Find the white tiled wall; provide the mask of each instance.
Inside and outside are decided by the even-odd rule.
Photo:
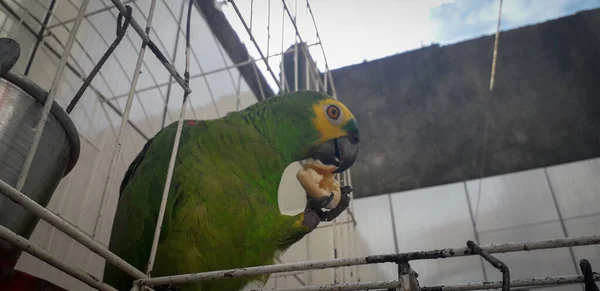
[[[487,178],[481,181],[481,190],[479,198],[479,211],[476,210],[477,205],[479,181],[475,180],[466,182],[470,202],[473,208],[474,214],[477,218],[477,231],[488,231],[513,227],[526,224],[557,220],[558,216],[543,169],[534,170]]]
[[[475,239],[468,207],[467,197],[463,183],[457,183],[448,185],[398,193],[392,195],[392,205],[399,252],[407,252],[450,247],[461,247],[465,246],[466,241]],[[455,282],[462,282],[481,281],[483,277],[480,267],[480,260],[474,256],[469,258],[419,261],[412,263],[413,268],[419,273],[419,281],[426,286],[449,284]]]
[[[487,178],[482,180],[478,214],[475,230],[472,219],[476,212],[479,181],[475,180],[359,199],[355,200],[358,236],[365,240],[359,253],[371,254],[394,253],[393,236],[388,230],[392,223],[388,197],[390,197],[395,226],[398,251],[403,252],[465,246],[466,240],[474,240],[477,232],[480,244],[487,244],[558,238],[567,236],[600,235],[600,196],[598,192],[600,176],[600,158]],[[587,258],[595,269],[600,268],[600,246],[572,247],[574,258],[568,248],[540,250],[495,255],[508,265],[513,279],[521,278],[579,274],[579,259]],[[415,261],[410,264],[418,273],[421,286],[429,286],[443,284],[454,284],[487,280],[501,280],[500,272],[478,258],[468,257],[426,261]],[[392,279],[396,276],[393,267],[373,267],[368,268],[372,273],[359,273],[361,279]],[[578,284],[540,289],[557,290],[582,290]],[[564,231],[559,217],[564,217]]]

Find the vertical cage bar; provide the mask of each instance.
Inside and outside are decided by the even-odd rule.
[[[499,2],[499,7],[497,23],[497,27],[494,44],[493,55],[492,65],[491,70],[490,86],[489,88],[491,92],[494,89],[495,75],[497,60],[497,53],[499,42],[499,33],[501,22],[501,14],[503,1],[501,0]]]
[[[298,85],[299,78],[298,65],[299,67],[298,50],[298,37],[296,34],[295,38],[294,53],[294,73],[295,91],[299,91],[299,83]],[[297,18],[297,0],[295,0],[296,8],[293,21],[295,22]],[[306,58],[307,54],[305,54]]]
[[[269,64],[260,47],[256,41],[244,19],[239,10],[237,6],[233,0],[229,0],[229,1],[234,9],[238,17],[242,23],[250,38],[253,43],[266,66],[268,71],[276,84],[279,88],[281,85],[271,68]]]
[[[299,82],[298,61],[299,61],[298,56],[298,44],[297,37],[295,37],[294,54],[293,58],[294,60],[294,91],[298,91],[299,87],[298,80]]]
[[[285,0],[282,0],[284,11],[284,15],[287,14],[291,21],[295,31],[295,35],[297,39],[296,41],[298,41],[302,44],[304,42],[301,36],[295,19],[292,15],[289,9]],[[308,47],[301,46],[301,50],[302,49],[304,54],[309,54],[308,49]],[[313,65],[315,69],[315,71],[319,71],[315,64],[311,63],[312,67]]]
[[[476,224],[478,217],[480,201],[482,189],[482,182],[485,168],[487,147],[488,131],[489,124],[488,123],[488,119],[484,114],[484,125],[482,146],[482,150],[480,166],[479,173],[478,185],[478,189],[475,209],[474,224]],[[495,79],[495,74],[497,57],[497,53],[499,41],[499,31],[501,22],[502,12],[502,7],[503,1],[499,0],[498,16],[497,23],[497,28],[494,42],[492,63],[491,67],[490,82],[489,90],[490,94],[490,98],[493,98]]]
[[[24,73],[25,76],[28,76],[32,65],[35,58],[38,50],[41,43],[45,41],[44,33],[47,29],[47,27],[52,17],[55,8],[58,0],[52,0],[48,8],[40,29],[36,37],[36,41],[32,50],[30,54],[30,57],[26,66]]]
[[[282,56],[281,60],[280,69],[281,86],[281,91],[282,93],[287,92],[290,90],[289,85],[286,78],[285,67],[285,60],[284,62],[285,54],[284,48],[285,26],[285,11],[286,10],[282,9],[282,22],[281,27],[282,31],[281,38],[281,56]]]
[[[125,131],[133,102],[134,93],[138,82],[145,53],[147,42],[143,42],[140,49],[132,81],[124,110],[122,119],[116,141],[116,145],[110,162],[109,171],[104,187],[98,216],[93,232],[93,236],[96,240],[100,232],[104,214],[113,180],[116,170],[118,160],[121,152],[123,135]],[[146,26],[146,31],[149,31],[151,26],[156,6],[156,0],[152,0],[149,12],[149,14]]]
[[[150,254],[147,266],[146,274],[150,276],[154,265],[164,217],[174,169],[175,163],[180,141],[187,102],[189,98],[189,93],[186,92],[184,95],[176,132],[168,169],[166,175],[166,179],[164,187],[158,216]],[[191,15],[194,0],[188,0],[189,2],[186,30],[186,61],[185,65],[186,67],[184,76],[185,78],[184,82],[188,86],[190,77],[189,73],[190,63],[190,37]]]
[[[133,28],[142,39],[144,46],[148,46],[160,61],[161,63],[167,70],[175,79],[179,83],[186,93],[191,93],[191,89],[186,85],[184,80],[178,73],[174,67],[164,56],[156,46],[150,39],[148,34],[141,27],[133,17],[130,22],[131,27]],[[126,14],[127,10],[123,3],[119,0],[110,0],[118,9],[121,13]],[[149,15],[148,23],[153,16]],[[150,29],[146,27],[146,31],[150,32]]]
[[[180,33],[179,33],[181,24],[183,20],[183,14],[185,10],[185,1],[181,1],[181,11],[179,17],[177,20],[178,31],[176,35],[175,43],[173,51],[172,63],[175,64],[176,59],[177,55],[177,50],[179,45]],[[166,94],[164,110],[162,120],[162,124],[163,128],[166,124],[166,120],[168,112],[168,106],[170,99],[171,92],[173,83],[172,82],[173,76],[170,75]],[[166,6],[169,11],[171,11],[169,5],[163,0],[163,4]],[[160,87],[157,88],[160,90]]]

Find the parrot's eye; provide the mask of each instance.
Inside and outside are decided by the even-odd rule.
[[[336,124],[340,122],[338,121],[341,121],[341,117],[342,113],[339,107],[335,105],[332,104],[325,107],[325,112],[327,116],[330,120],[331,122]]]

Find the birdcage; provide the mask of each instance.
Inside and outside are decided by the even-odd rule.
[[[485,245],[465,239],[466,246],[404,253],[358,254],[356,242],[356,219],[353,205],[334,221],[322,224],[312,233],[294,246],[274,265],[154,278],[149,276],[156,251],[156,241],[146,270],[137,270],[107,249],[118,193],[118,185],[128,165],[147,140],[167,124],[178,121],[177,145],[184,118],[207,119],[216,118],[272,97],[278,93],[309,89],[337,95],[310,1],[268,1],[268,19],[260,19],[263,27],[266,21],[267,39],[255,39],[253,32],[258,29],[253,13],[254,1],[242,4],[249,9],[241,10],[236,1],[132,0],[0,0],[3,36],[9,37],[0,48],[2,64],[13,69],[4,74],[0,82],[0,96],[0,133],[5,134],[0,141],[0,151],[14,150],[3,142],[9,134],[22,141],[15,159],[0,162],[12,171],[0,170],[1,209],[19,216],[19,220],[3,221],[0,227],[1,249],[13,255],[5,266],[18,268],[71,290],[116,290],[101,280],[104,264],[113,264],[136,279],[135,290],[149,289],[156,285],[272,273],[267,285],[275,290],[474,290],[571,284],[600,280],[585,260],[581,264],[582,274],[511,280],[510,268],[492,254],[600,244],[600,236],[569,237],[525,242]],[[467,256],[479,256],[502,274],[502,280],[427,287],[420,286],[410,262]],[[279,199],[283,212],[296,213],[304,198],[302,190],[288,174],[281,184],[288,196]],[[398,276],[391,280],[363,281],[361,277],[362,266],[384,264]],[[308,16],[317,42],[308,43],[297,27],[299,8]],[[222,12],[224,5],[236,16],[249,41],[244,46]],[[490,91],[493,87],[499,30],[496,34]],[[338,177],[342,184],[351,185],[351,173],[347,171]],[[167,176],[170,182],[177,150],[174,146]],[[282,43],[271,43],[270,36],[276,33],[282,35]],[[167,185],[164,190],[162,211],[169,191]],[[15,55],[15,43],[9,39],[16,39],[21,53]],[[285,171],[291,173],[297,170],[293,164]],[[11,106],[2,105],[5,99]]]

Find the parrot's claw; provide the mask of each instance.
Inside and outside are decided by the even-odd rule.
[[[332,191],[329,196],[325,196],[318,199],[316,199],[308,195],[307,196],[307,207],[312,209],[316,211],[321,210],[321,209],[326,207],[334,198],[334,194]]]
[[[341,213],[349,207],[350,199],[350,194],[354,189],[350,186],[341,186],[341,196],[338,205],[334,208],[326,212],[321,210],[317,211],[320,221],[331,221],[338,217]]]
[[[324,211],[321,209],[326,207],[334,198],[334,193],[332,193],[328,196],[317,199],[311,197],[307,195],[307,204],[304,213],[303,225],[314,230],[321,221],[331,221],[338,217],[341,213],[349,207],[350,198],[349,194],[354,190],[349,186],[343,186],[341,189],[341,196],[338,205],[334,208],[328,211]]]

